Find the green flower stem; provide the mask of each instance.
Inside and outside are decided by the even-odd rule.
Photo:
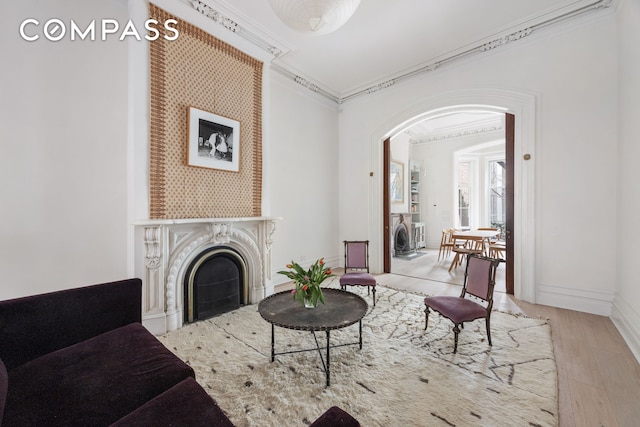
[[[330,268],[325,265],[323,257],[314,262],[308,270],[304,270],[299,264],[293,261],[286,266],[289,270],[277,272],[282,274],[294,281],[295,288],[292,292],[294,299],[304,304],[305,298],[310,299],[312,304],[316,306],[319,301],[325,303],[324,297],[320,286],[323,281],[330,277],[335,276],[332,272]]]

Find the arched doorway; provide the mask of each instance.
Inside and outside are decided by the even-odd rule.
[[[517,119],[514,125],[514,191],[515,195],[514,212],[514,233],[519,237],[513,247],[514,273],[514,294],[517,298],[530,302],[535,302],[535,244],[534,221],[534,201],[536,97],[531,94],[495,89],[487,90],[471,90],[448,93],[433,97],[410,107],[398,116],[391,118],[379,128],[379,132],[372,136],[371,151],[374,175],[379,179],[370,181],[370,190],[372,211],[368,223],[372,249],[372,270],[382,273],[384,266],[384,218],[383,205],[384,189],[383,174],[387,172],[384,162],[383,150],[384,140],[399,133],[404,129],[430,115],[449,109],[477,108],[515,115]]]
[[[512,114],[486,110],[481,107],[460,109],[453,107],[436,113],[434,118],[429,117],[404,131],[402,135],[384,142],[384,164],[393,163],[395,158],[401,158],[410,169],[406,175],[405,197],[400,202],[391,197],[383,197],[384,209],[385,230],[395,229],[394,217],[409,216],[411,228],[409,250],[399,255],[397,249],[385,243],[384,272],[453,284],[462,284],[463,275],[451,262],[449,250],[442,254],[438,249],[445,229],[474,230],[480,227],[496,227],[506,245],[504,262],[499,269],[496,286],[504,292],[514,294],[513,271],[513,245],[515,236],[513,232],[513,178],[514,118]],[[386,173],[383,179],[392,179]]]

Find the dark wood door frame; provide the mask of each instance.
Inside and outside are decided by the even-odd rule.
[[[386,138],[383,143],[383,225],[383,246],[384,250],[383,270],[386,274],[391,272],[390,239],[390,199],[389,186],[390,152],[390,138]]]
[[[505,187],[506,207],[505,233],[506,251],[506,274],[505,278],[506,284],[506,293],[514,295],[514,239],[518,237],[513,235],[514,225],[514,168],[515,134],[515,115],[509,113],[505,113],[505,149],[506,171],[506,183]]]

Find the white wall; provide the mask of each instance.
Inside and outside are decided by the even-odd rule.
[[[338,116],[336,105],[319,98],[302,87],[274,73],[271,78],[269,106],[270,128],[268,135],[268,145],[271,216],[284,218],[277,223],[272,252],[272,266],[276,272],[292,260],[300,262],[303,267],[321,257],[325,257],[328,265],[333,268],[343,265],[343,260],[339,257],[341,245],[338,230],[338,194],[339,190],[336,158],[341,155],[337,132]],[[273,278],[275,285],[289,280],[284,276],[275,274]]]
[[[615,228],[617,149],[616,23],[612,13],[596,19],[584,19],[560,32],[550,33],[540,32],[520,41],[450,67],[443,67],[420,78],[399,84],[370,96],[357,99],[342,106],[340,139],[343,153],[367,155],[369,164],[340,163],[341,176],[354,184],[345,197],[341,196],[341,236],[350,230],[373,234],[378,230],[376,222],[364,223],[351,214],[358,205],[367,204],[377,210],[371,183],[367,172],[380,170],[377,152],[379,141],[394,127],[420,113],[418,106],[429,104],[430,99],[441,99],[449,93],[489,89],[535,94],[537,105],[534,134],[535,148],[532,161],[535,165],[535,259],[532,283],[522,283],[523,288],[532,289],[534,298],[541,303],[608,314],[615,290],[615,254],[616,238],[614,233],[590,233],[596,227]],[[376,271],[381,271],[380,239],[369,235],[373,243],[372,250]],[[523,162],[516,167],[528,167]]]
[[[636,356],[640,361],[640,282],[637,265],[637,243],[640,239],[640,230],[637,225],[640,209],[640,192],[638,188],[638,159],[640,159],[640,83],[640,51],[637,44],[640,39],[640,2],[631,0],[624,0],[618,14],[618,45],[620,61],[618,65],[619,93],[619,150],[618,161],[617,258],[615,263],[617,290],[612,314],[612,318]]]
[[[67,37],[57,43],[43,38],[33,42],[24,41],[19,34],[19,25],[25,18],[37,18],[42,24],[52,18],[59,18],[68,25],[70,20],[86,25],[93,19],[111,18],[126,22],[127,8],[122,1],[51,0],[47,1],[23,0],[19,2],[4,2],[0,16],[0,44],[3,63],[0,69],[0,272],[2,276],[0,300],[54,290],[125,278],[127,273],[127,185],[126,154],[127,126],[127,44],[112,38],[105,41],[71,41]],[[35,27],[29,27],[30,32],[37,33]]]

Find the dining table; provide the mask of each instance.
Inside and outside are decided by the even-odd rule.
[[[477,230],[455,230],[452,234],[452,239],[454,243],[454,248],[457,246],[455,241],[462,240],[467,241],[464,243],[472,243],[472,245],[463,245],[466,249],[462,255],[470,253],[478,253],[488,255],[489,246],[492,238],[496,237],[500,234],[500,230],[475,229]],[[462,260],[460,259],[461,253],[460,253],[454,249],[456,255],[453,260],[449,269],[450,272],[453,268],[453,267],[459,265]]]
[[[479,241],[486,245],[487,249],[492,238],[496,237],[500,234],[500,230],[466,230],[462,231],[454,231],[452,235],[452,239],[456,240]]]

